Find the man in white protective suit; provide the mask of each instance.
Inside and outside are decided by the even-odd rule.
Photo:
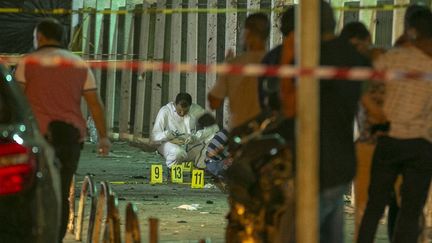
[[[214,135],[219,129],[217,125],[206,126],[206,127],[199,126],[198,121],[199,117],[205,113],[205,110],[197,104],[192,104],[192,97],[187,93],[179,93],[176,97],[175,102],[171,102],[161,108],[158,113],[152,132],[151,138],[154,143],[160,144],[157,151],[165,158],[167,167],[170,168],[175,164],[189,161],[193,161],[196,167],[201,168],[205,168],[204,160],[206,155],[206,149],[209,142]]]

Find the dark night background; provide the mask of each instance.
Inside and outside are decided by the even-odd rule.
[[[26,53],[33,50],[33,30],[38,21],[42,18],[47,17],[54,17],[60,21],[65,26],[68,36],[70,32],[70,15],[55,15],[55,16],[43,14],[25,13],[0,13],[0,53]],[[70,0],[0,0],[0,8],[21,8],[29,10],[40,9],[47,9],[45,10],[60,8],[71,9],[72,1]]]

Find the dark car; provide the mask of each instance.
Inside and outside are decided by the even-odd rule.
[[[0,64],[0,243],[27,242],[39,242],[43,243],[58,242],[58,230],[60,219],[60,184],[58,168],[54,158],[54,152],[40,133],[29,106],[19,84],[14,81],[13,77],[7,68]]]

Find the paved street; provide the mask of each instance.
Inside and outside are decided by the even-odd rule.
[[[226,195],[215,188],[207,189],[191,189],[189,184],[169,184],[149,185],[149,169],[151,164],[160,164],[163,160],[155,153],[146,153],[137,148],[131,147],[124,143],[116,143],[113,147],[113,156],[109,158],[100,158],[96,156],[95,145],[87,144],[83,152],[77,174],[77,183],[76,187],[77,199],[84,176],[89,173],[94,175],[95,181],[108,181],[112,183],[112,187],[118,197],[122,232],[124,229],[125,209],[127,202],[132,202],[138,207],[141,231],[142,242],[148,242],[148,217],[155,217],[160,220],[159,231],[160,242],[196,242],[200,239],[205,239],[209,242],[224,242],[225,217],[227,209]],[[353,234],[353,220],[352,209],[347,207],[346,218],[346,242],[352,242]],[[387,243],[385,232],[385,225],[381,225],[376,243]],[[191,211],[175,208],[182,205],[191,205],[199,204],[197,210]],[[89,209],[86,208],[86,216],[84,226],[84,233],[87,227]],[[68,235],[65,242],[70,243],[75,242],[72,235]]]

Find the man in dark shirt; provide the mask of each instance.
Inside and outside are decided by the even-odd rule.
[[[320,207],[320,242],[327,242],[338,243],[344,241],[343,230],[343,210],[344,206],[343,195],[355,175],[356,161],[353,138],[353,125],[361,90],[361,82],[344,80],[321,80],[320,85]],[[332,9],[328,3],[321,1],[321,49],[320,64],[324,66],[350,67],[359,66],[370,66],[369,62],[346,40],[339,38],[334,34],[335,22]],[[282,56],[282,47],[277,47],[265,57],[263,62],[267,64],[274,64],[279,63]],[[267,105],[278,108],[278,104],[272,104],[268,98],[268,86],[262,78],[259,91],[262,105]],[[292,22],[291,29],[283,30],[284,37],[294,30],[294,10],[288,10],[292,15],[284,18]],[[270,95],[278,97],[277,92]],[[273,83],[270,87],[278,87]]]

